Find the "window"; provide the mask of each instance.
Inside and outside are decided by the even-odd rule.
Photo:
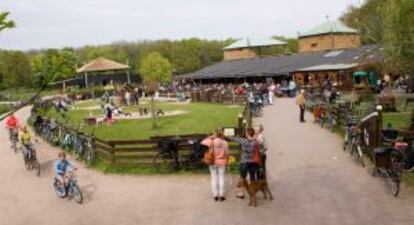
[[[311,48],[316,48],[318,45],[318,43],[312,43],[311,46]]]

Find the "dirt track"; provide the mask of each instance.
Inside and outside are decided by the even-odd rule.
[[[400,198],[391,198],[388,188],[381,179],[371,177],[366,170],[356,165],[349,156],[340,149],[341,141],[338,137],[309,123],[299,125],[296,106],[291,100],[284,99],[276,101],[276,106],[265,109],[266,117],[259,119],[265,126],[267,138],[270,146],[269,155],[269,182],[276,199],[272,202],[259,200],[259,207],[255,209],[247,206],[247,202],[234,198],[232,192],[228,194],[228,200],[223,203],[217,203],[211,200],[208,176],[129,176],[105,175],[82,168],[78,171],[78,179],[87,201],[82,205],[63,199],[58,199],[55,195],[51,184],[53,173],[52,166],[57,150],[45,144],[36,145],[44,174],[39,178],[26,171],[23,165],[21,154],[16,155],[10,150],[6,132],[0,128],[0,140],[1,144],[0,157],[0,224],[9,225],[22,224],[40,225],[57,224],[84,225],[179,224],[279,224],[283,225],[316,224],[342,224],[365,225],[414,224],[414,193],[403,189]],[[19,118],[27,118],[30,109],[26,108],[19,112]]]

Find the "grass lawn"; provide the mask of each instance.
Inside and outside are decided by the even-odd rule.
[[[124,120],[119,120],[112,125],[108,126],[104,124],[100,124],[95,131],[95,135],[99,138],[106,140],[126,140],[147,139],[152,136],[173,135],[179,135],[199,133],[211,133],[217,127],[236,127],[238,114],[242,112],[243,106],[228,106],[219,104],[197,103],[184,104],[157,102],[155,108],[161,109],[165,112],[176,110],[185,111],[189,113],[179,115],[162,117],[157,120],[157,129],[152,129],[152,119]],[[77,128],[79,124],[84,122],[84,118],[91,114],[95,116],[102,116],[102,110],[96,109],[99,105],[99,101],[85,101],[75,105],[76,109],[72,108],[68,113],[68,125]],[[59,118],[59,121],[64,121],[53,109],[45,114],[49,117]],[[138,112],[136,105],[135,107],[126,107],[123,111],[132,112]],[[91,132],[94,128],[86,125],[83,131]],[[142,107],[150,108],[147,102],[143,102]]]
[[[400,128],[408,128],[410,125],[411,116],[411,112],[396,112],[394,113],[384,113],[383,116],[383,126],[386,127],[389,123],[393,126],[391,127]]]
[[[0,104],[0,115],[9,111],[13,108],[11,105],[7,104]]]
[[[21,88],[21,89],[14,90],[16,89],[11,89],[0,91],[0,95],[2,95],[10,99],[8,100],[11,101],[27,100],[29,99],[39,91],[37,89],[33,89]],[[45,96],[49,95],[56,94],[56,91],[52,90],[46,90],[41,93],[41,96]]]

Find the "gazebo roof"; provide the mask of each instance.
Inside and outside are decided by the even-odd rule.
[[[127,65],[116,62],[102,57],[100,57],[88,63],[81,67],[82,68],[77,69],[77,73],[92,72],[105,71],[122,70],[126,70],[131,68]]]

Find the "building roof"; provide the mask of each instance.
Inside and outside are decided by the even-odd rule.
[[[101,57],[100,57],[88,63],[81,67],[82,68],[77,69],[77,73],[92,72],[105,71],[122,70],[126,70],[130,68],[129,66]]]
[[[206,79],[225,78],[263,77],[270,76],[278,76],[289,75],[290,73],[302,71],[335,71],[353,68],[358,66],[360,64],[368,62],[377,62],[381,60],[380,47],[371,45],[369,46],[363,46],[359,48],[339,50],[304,53],[289,55],[262,57],[247,59],[243,59],[228,61],[223,61],[195,72],[179,76],[178,78]]]
[[[330,34],[334,33],[343,34],[356,34],[359,32],[356,30],[348,27],[341,22],[339,21],[327,21],[315,27],[310,30],[300,34],[299,37],[304,37],[315,36],[325,34]]]
[[[242,38],[233,43],[226,47],[222,49],[225,50],[240,49],[244,48],[261,47],[275,46],[278,45],[286,45],[286,42],[285,42],[271,38]]]

